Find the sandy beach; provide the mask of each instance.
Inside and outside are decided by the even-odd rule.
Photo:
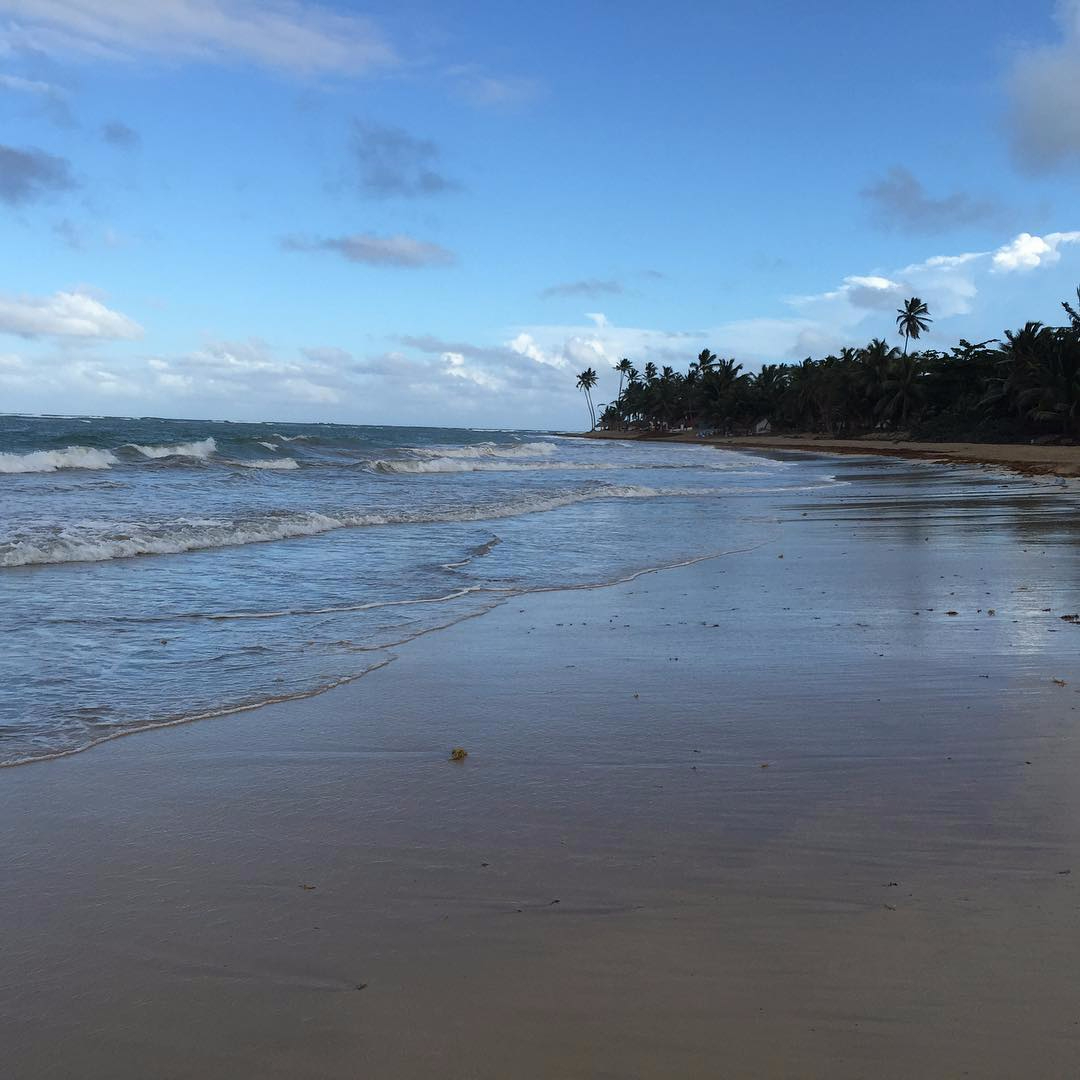
[[[1080,476],[1080,446],[982,443],[944,443],[902,440],[889,437],[853,439],[840,439],[817,435],[742,436],[727,438],[701,438],[689,433],[659,436],[649,433],[644,435],[614,431],[593,431],[581,435],[587,438],[693,443],[746,450],[758,449],[803,451],[817,453],[860,455],[868,454],[964,464],[987,465],[1029,475]]]
[[[1027,479],[862,457],[836,464],[839,483],[808,505],[776,500],[755,510],[770,524],[764,543],[727,554],[718,523],[716,556],[613,586],[516,596],[488,613],[410,642],[387,667],[323,696],[120,739],[64,759],[1,770],[0,1037],[8,1077],[338,1077],[437,1078],[762,1077],[1074,1077],[1080,1053],[1076,992],[1080,950],[1079,627],[1061,617],[1080,611],[1073,496]]]

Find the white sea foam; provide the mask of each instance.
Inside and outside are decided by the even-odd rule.
[[[364,464],[371,471],[388,474],[417,475],[445,473],[454,474],[480,472],[546,471],[589,471],[611,467],[596,463],[561,463],[542,461],[523,462],[519,461],[468,459],[441,456],[417,460],[413,459],[375,460]]]
[[[130,448],[136,450],[146,458],[159,459],[170,457],[186,457],[207,460],[217,449],[216,441],[212,436],[203,440],[171,445],[151,445],[127,444]]]
[[[62,469],[108,469],[119,461],[111,451],[81,446],[70,446],[60,450],[36,451],[23,454],[7,453],[0,454],[0,474],[31,473],[50,473]]]
[[[204,522],[170,522],[155,526],[127,523],[108,527],[72,527],[64,535],[11,540],[0,544],[0,568],[42,564],[103,561],[145,555],[168,554],[313,536],[339,529],[391,525],[492,520],[548,511],[587,501],[610,498],[652,498],[666,496],[713,494],[707,489],[658,489],[626,485],[611,485],[567,494],[526,498],[510,502],[475,506],[439,512],[407,511],[380,513],[349,513],[330,515],[314,512],[281,514],[242,521]]]
[[[471,446],[455,448],[440,447],[436,448],[414,448],[411,452],[419,457],[473,459],[531,457],[545,457],[557,453],[557,447],[551,442],[531,442],[508,445],[499,445],[492,443],[482,443]]]
[[[296,458],[284,457],[275,459],[239,460],[234,463],[245,468],[281,471],[295,470],[301,467]]]
[[[277,452],[279,448],[276,444],[259,440],[257,440],[259,445],[273,452]]]

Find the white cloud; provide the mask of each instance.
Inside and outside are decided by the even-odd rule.
[[[49,97],[62,95],[60,90],[51,84],[37,80],[33,80],[10,74],[0,73],[0,90],[5,90],[38,95]]]
[[[288,0],[0,0],[0,12],[11,16],[0,32],[0,47],[51,54],[79,54],[109,60],[132,60],[144,55],[219,63],[245,61],[292,72],[358,74],[397,64],[395,51],[369,19],[324,5]]]
[[[478,386],[493,390],[499,390],[505,386],[505,382],[482,368],[470,364],[462,353],[446,352],[441,355],[446,365],[446,371],[451,377],[464,380]]]
[[[1061,259],[1060,246],[1080,242],[1080,231],[1051,233],[1043,237],[1022,233],[1008,243],[999,248],[992,256],[993,269],[1000,272],[1021,271],[1052,265]]]
[[[550,352],[543,350],[530,334],[523,331],[507,342],[507,346],[516,353],[537,363],[563,369],[569,363],[562,351]]]
[[[142,337],[143,328],[126,316],[107,307],[98,299],[83,291],[59,292],[44,298],[23,296],[15,297],[0,295],[0,332],[30,338],[44,336],[62,338],[130,340]]]

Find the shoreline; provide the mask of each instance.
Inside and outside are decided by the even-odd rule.
[[[0,986],[0,1040],[13,1075],[138,1080],[145,1076],[322,1080],[369,1075],[404,1080],[548,1080],[606,1076],[833,1080],[1072,1075],[1080,1047],[1074,1012],[1080,813],[1076,628],[1060,620],[1080,603],[1064,529],[1080,532],[1070,494],[1019,483],[897,465],[796,503],[786,495],[739,510],[762,522],[762,543],[604,585],[532,592],[404,645],[393,663],[323,695],[126,737],[31,769],[0,770],[0,861],[7,868],[0,917],[12,947]],[[731,520],[729,503],[701,526]]]
[[[1024,475],[1047,475],[1068,478],[1080,476],[1080,446],[1045,446],[1025,444],[939,443],[880,439],[842,439],[805,435],[777,436],[744,436],[699,438],[689,432],[670,435],[628,432],[585,432],[581,433],[558,433],[568,437],[650,443],[683,443],[733,449],[785,450],[840,455],[877,455],[957,464],[999,467]]]

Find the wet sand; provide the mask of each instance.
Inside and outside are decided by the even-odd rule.
[[[1080,742],[1080,628],[1059,617],[1080,610],[1080,533],[1071,496],[1029,482],[871,459],[842,463],[839,486],[812,505],[762,507],[762,546],[603,589],[530,595],[402,648],[395,663],[326,696],[122,739],[70,758],[0,771],[0,950],[0,1044],[10,1077],[388,1077],[399,1078],[800,1077],[1075,1077],[1080,1061]],[[446,759],[456,744],[470,752],[460,765]]]
[[[636,441],[685,442],[744,450],[765,449],[852,455],[868,454],[930,460],[947,463],[987,465],[1029,475],[1080,476],[1080,446],[1042,446],[1023,444],[948,443],[897,440],[889,438],[839,439],[815,435],[748,436],[702,439],[687,433],[665,436],[619,432],[588,432],[579,437]]]

